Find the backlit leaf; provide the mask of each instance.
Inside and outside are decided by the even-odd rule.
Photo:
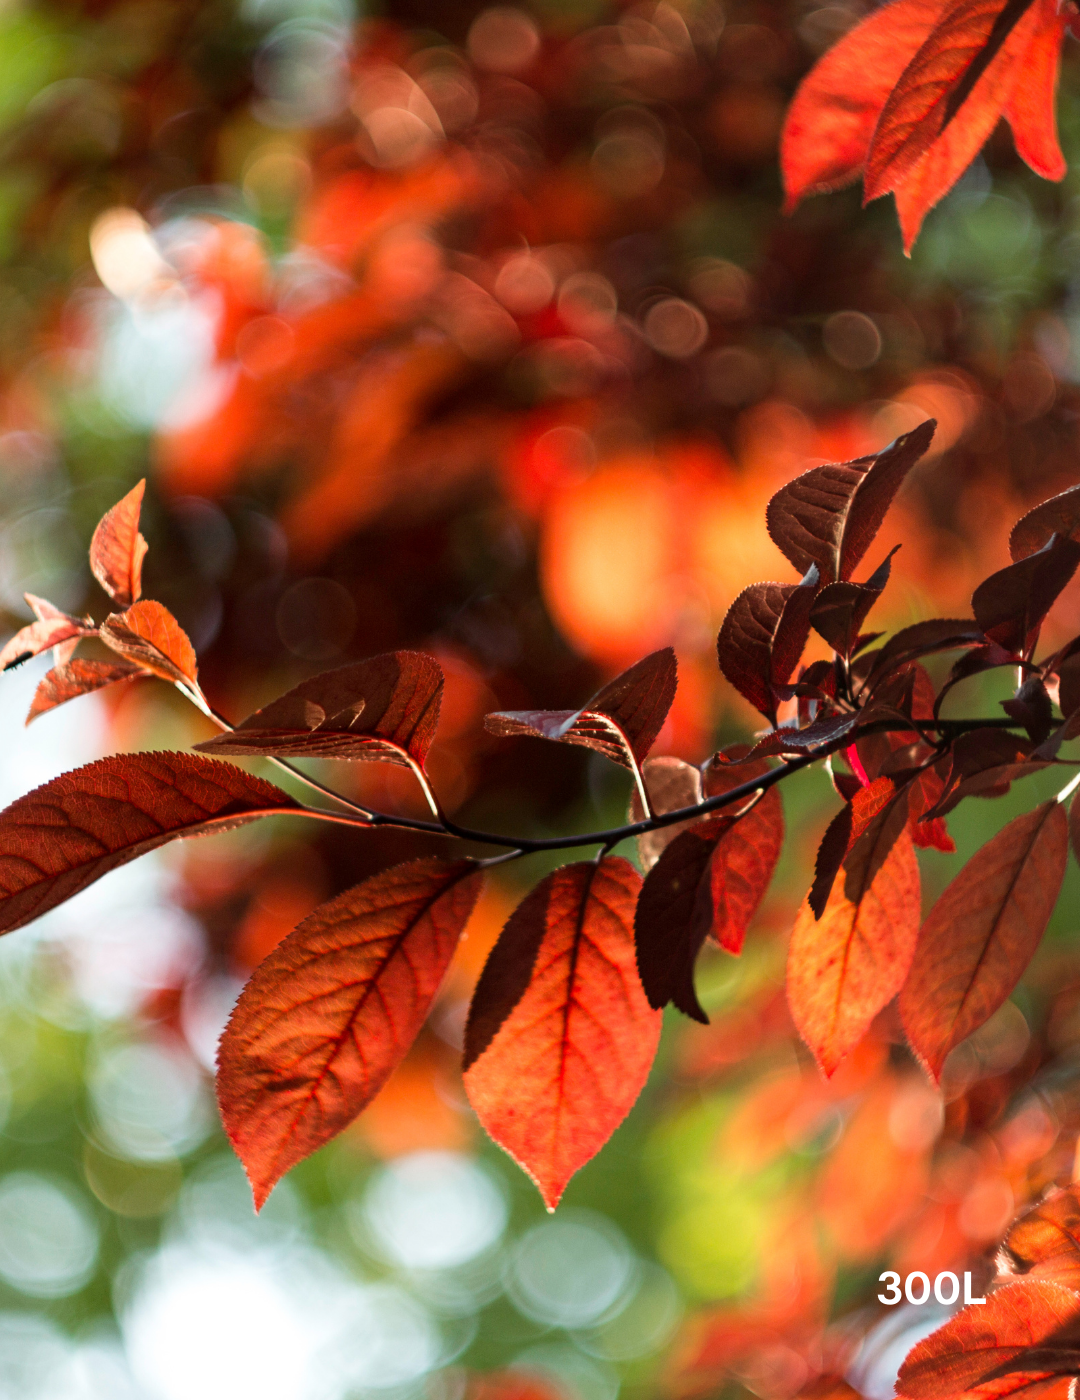
[[[702,800],[702,776],[699,768],[673,756],[660,756],[646,760],[642,767],[643,777],[653,812],[658,815],[695,805]],[[637,836],[638,855],[646,872],[654,865],[661,853],[681,831],[686,830],[698,818],[690,818],[687,822],[659,828]],[[629,816],[631,822],[643,821],[645,814],[640,795],[635,787],[631,797]]]
[[[534,1178],[549,1209],[556,1205],[572,1175],[600,1149],[631,1108],[647,1078],[660,1036],[661,1013],[650,1008],[639,978],[634,953],[633,916],[641,879],[625,859],[609,857],[562,867],[543,879],[512,915],[488,959],[472,1000],[465,1040],[465,1090],[485,1129]]]
[[[1012,1224],[1002,1246],[1012,1272],[1034,1278],[1044,1278],[1071,1288],[1080,1288],[1080,1197],[1075,1186],[1054,1192]]]
[[[985,1303],[966,1307],[912,1349],[899,1370],[896,1395],[912,1400],[940,1400],[974,1391],[1001,1366],[1023,1360],[1026,1349],[1036,1346],[1072,1323],[1080,1306],[1080,1293],[1045,1280],[1025,1280],[1000,1287],[987,1295]],[[1016,1374],[1011,1385],[987,1388],[986,1397],[1005,1395],[1046,1374],[1035,1369],[1026,1377]]]
[[[893,498],[910,470],[928,449],[937,423],[931,418],[900,437],[880,452],[849,462],[812,468],[781,488],[767,504],[768,533],[801,575],[816,563],[823,583],[849,580],[878,532]]]
[[[818,591],[819,575],[816,567],[812,565],[800,584],[758,583],[743,590],[731,605],[718,634],[717,652],[720,669],[732,685],[772,723],[776,723],[777,689],[787,684],[801,656],[809,634],[811,609]]]
[[[36,689],[26,722],[27,724],[44,713],[70,700],[95,691],[113,683],[146,674],[139,666],[122,661],[113,663],[74,658],[65,664],[53,667],[40,682]]]
[[[1023,59],[1023,75],[1014,87],[1002,113],[1011,126],[1016,151],[1035,173],[1048,180],[1062,180],[1067,169],[1057,136],[1056,108],[1062,44],[1069,21],[1069,15],[1063,8],[1054,14],[1052,5],[1043,0],[1044,11],[1049,11],[1039,24]]]
[[[187,636],[171,613],[160,603],[149,599],[135,604],[122,613],[110,615],[101,626],[100,635],[103,641],[127,660],[164,679],[196,686],[197,664],[195,652]]]
[[[939,897],[920,932],[918,947],[900,1002],[902,1021],[912,1048],[936,1082],[949,1051],[984,1023],[1012,992],[1034,954],[1053,909],[1064,874],[1068,840],[1066,813],[1062,805],[1054,799],[1012,821],[976,853]]]
[[[872,869],[877,842],[869,842],[847,880],[835,882],[819,921],[807,901],[800,910],[790,940],[787,977],[788,999],[796,1026],[824,1073],[830,1076],[863,1036],[874,1017],[899,990],[910,968],[918,934],[920,896],[919,871],[910,837],[904,832],[892,841],[887,855],[870,882],[865,879],[866,871]],[[878,839],[887,844],[893,833],[885,829]]]
[[[735,827],[723,837],[715,852],[711,865],[713,920],[712,936],[720,947],[737,956],[741,952],[748,928],[769,886],[783,845],[784,833],[783,808],[779,786],[773,785],[761,796]],[[769,764],[759,761],[744,762],[734,761],[745,756],[745,746],[739,745],[720,751],[703,770],[704,797],[714,797],[769,771]]]
[[[481,889],[482,875],[473,861],[424,858],[385,870],[319,906],[260,963],[240,996],[222,1038],[218,1058],[218,1096],[225,1128],[247,1171],[258,1209],[282,1175],[346,1127],[379,1091],[418,1035]]]
[[[989,639],[1013,654],[1023,653],[1030,655],[1047,612],[1080,565],[1080,542],[1056,534],[1039,550],[993,574],[976,589],[972,599],[974,617]]]
[[[298,810],[298,804],[280,789],[231,765],[188,754],[160,752],[112,756],[66,774],[24,796],[0,813],[0,933],[16,929],[63,902],[111,870],[173,839],[223,830],[263,816]]]
[[[830,822],[820,844],[815,863],[815,877],[808,896],[808,904],[819,919],[826,906],[836,875],[856,840],[860,838],[875,818],[894,801],[897,795],[896,784],[888,776],[877,778],[867,786],[859,788]]]
[[[211,753],[319,757],[385,761],[407,766],[410,760],[422,766],[436,732],[444,680],[441,668],[433,658],[419,652],[403,651],[384,654],[312,677],[245,719],[235,730],[195,746]]]
[[[24,596],[35,613],[35,621],[18,630],[0,650],[0,670],[6,670],[52,647],[59,648],[76,643],[80,638],[93,635],[96,630],[91,624],[64,613],[46,600],[28,593]]]
[[[526,735],[589,747],[627,768],[642,762],[659,733],[675,696],[677,677],[676,655],[670,647],[654,652],[614,679],[579,710],[496,712],[485,716],[485,729],[502,737]]]
[[[130,608],[141,596],[141,573],[147,545],[138,528],[145,483],[141,480],[125,497],[104,515],[95,530],[90,547],[90,566],[94,576],[115,604],[122,610]]]
[[[1075,486],[1041,503],[1025,514],[1013,528],[1009,540],[1010,554],[1015,562],[1037,553],[1047,545],[1054,533],[1064,538],[1080,540],[1080,486]]]

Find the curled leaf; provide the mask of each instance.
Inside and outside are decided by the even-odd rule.
[[[327,757],[423,765],[436,731],[444,682],[442,670],[433,658],[418,652],[398,650],[311,677],[244,720],[234,730],[195,746],[202,751],[233,755],[268,754],[282,756]]]
[[[27,724],[44,713],[70,700],[117,682],[147,674],[139,666],[123,661],[112,663],[74,658],[65,664],[53,667],[38,684],[27,718]]]
[[[28,593],[25,597],[35,614],[35,621],[18,630],[0,650],[0,670],[10,669],[52,647],[57,649],[71,647],[81,638],[94,635],[96,630],[91,623],[67,615],[46,600]]]
[[[166,680],[193,686],[197,685],[197,662],[194,650],[186,634],[168,609],[156,601],[146,600],[134,604],[123,613],[110,615],[100,627],[100,638],[116,652],[132,663]]]
[[[720,669],[732,685],[772,723],[776,723],[778,688],[786,685],[800,659],[809,634],[811,609],[820,587],[817,566],[812,566],[800,584],[757,583],[743,590],[729,608],[718,635],[717,652]]]
[[[1080,542],[1055,534],[1041,549],[991,575],[975,591],[972,601],[974,616],[988,638],[1011,654],[1023,653],[1029,657],[1035,646],[1041,625],[1047,613],[1080,564]]]
[[[221,1040],[218,1059],[218,1096],[225,1127],[251,1182],[258,1209],[282,1175],[346,1127],[374,1097],[417,1037],[481,889],[483,874],[472,861],[426,858],[391,867],[319,906],[261,962],[241,994]]]
[[[1013,528],[1008,542],[1012,560],[1018,561],[1038,552],[1046,546],[1054,534],[1072,540],[1080,540],[1080,486],[1075,486],[1035,506],[1022,517]]]
[[[140,480],[134,488],[104,515],[95,530],[90,547],[90,566],[95,578],[119,609],[125,610],[140,599],[142,565],[148,546],[138,528],[145,483]]]

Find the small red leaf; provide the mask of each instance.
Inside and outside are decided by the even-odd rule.
[[[244,720],[235,730],[195,746],[205,752],[235,755],[271,754],[281,756],[326,757],[423,765],[437,728],[444,678],[436,660],[419,652],[400,651],[381,655],[311,677]]]
[[[0,933],[16,929],[61,903],[113,869],[173,839],[224,830],[259,817],[298,810],[298,804],[280,789],[233,766],[186,753],[141,753],[107,758],[62,776],[34,790],[0,812]]]
[[[817,596],[810,613],[810,625],[844,658],[850,658],[860,639],[860,630],[870,610],[881,594],[888,581],[894,549],[883,564],[865,584],[837,582],[826,585]]]
[[[700,769],[674,756],[661,756],[647,759],[642,767],[643,779],[653,812],[658,815],[698,804],[702,799],[702,777]],[[638,855],[646,872],[654,865],[662,852],[680,832],[689,828],[697,818],[690,818],[685,822],[655,829],[637,836]],[[640,795],[635,786],[631,797],[629,815],[630,822],[643,821],[645,814]]]
[[[815,863],[815,877],[807,900],[816,917],[820,918],[824,911],[835,879],[848,853],[878,815],[893,802],[896,796],[896,785],[890,777],[879,777],[864,787],[860,787],[830,822],[820,844]],[[882,851],[881,860],[888,851]]]
[[[776,724],[778,688],[786,685],[799,661],[810,631],[810,612],[819,589],[818,569],[812,566],[800,584],[758,583],[743,590],[729,608],[718,635],[717,652],[720,669],[731,684],[772,723]]]
[[[146,674],[140,667],[126,662],[110,663],[76,658],[49,671],[38,685],[26,720],[27,724],[44,713],[74,698],[95,691],[113,683]]]
[[[816,563],[823,583],[848,580],[870,546],[901,483],[929,447],[937,423],[927,420],[876,454],[845,463],[815,467],[790,482],[772,497],[767,508],[767,525],[771,537],[801,575]]]
[[[52,647],[59,648],[74,644],[82,637],[94,635],[96,631],[92,624],[67,615],[46,600],[28,593],[25,597],[35,614],[35,621],[16,632],[0,651],[0,670],[7,670]]]
[[[283,1174],[346,1127],[368,1104],[404,1057],[420,1030],[481,889],[482,875],[473,861],[426,858],[389,868],[318,907],[261,962],[240,996],[220,1043],[217,1092],[224,1125],[251,1181],[257,1210]]]
[[[465,1083],[468,1096],[487,1132],[534,1178],[549,1209],[554,1209],[572,1175],[598,1151],[629,1111],[645,1083],[658,1043],[662,1014],[650,1008],[640,982],[634,957],[633,916],[641,879],[625,859],[611,857],[562,867],[545,878],[513,913],[488,960],[473,998],[466,1034]]]
[[[1044,548],[1054,534],[1070,539],[1080,540],[1080,486],[1075,486],[1037,505],[1024,515],[1013,528],[1009,541],[1010,554],[1014,561],[1020,561]]]
[[[972,599],[972,607],[976,620],[988,638],[1012,654],[1023,652],[1029,657],[1034,648],[1042,622],[1053,603],[1074,574],[1080,562],[1080,542],[1055,534],[1043,548],[991,575],[976,589]]]
[[[989,1385],[984,1393],[980,1387],[1000,1366],[1023,1361],[1024,1353],[1074,1323],[1080,1304],[1080,1294],[1055,1283],[1041,1280],[1024,1280],[1003,1286],[988,1294],[984,1303],[967,1307],[914,1347],[901,1366],[896,1387],[897,1395],[908,1400],[939,1400],[977,1390],[988,1397],[1004,1396],[1048,1374],[1039,1370],[1013,1375],[1011,1386]]]
[[[1080,1196],[1075,1186],[1054,1192],[1013,1223],[1002,1245],[1012,1273],[1045,1279],[1072,1288],[1080,1288]]]
[[[1023,72],[1005,106],[1003,114],[1011,126],[1016,151],[1035,173],[1048,180],[1057,181],[1065,177],[1067,166],[1057,137],[1056,104],[1062,44],[1069,21],[1068,13],[1057,8],[1056,0],[1038,0],[1049,13],[1049,21],[1040,23],[1023,59]]]
[[[1012,992],[1034,954],[1053,909],[1064,875],[1068,841],[1067,820],[1063,806],[1054,799],[1012,821],[973,856],[937,900],[921,931],[914,961],[900,1000],[901,1017],[911,1046],[936,1083],[948,1052],[983,1024]]]
[[[834,884],[820,921],[805,901],[796,920],[789,947],[787,981],[789,1003],[797,1029],[826,1075],[831,1075],[864,1034],[877,1012],[898,992],[909,970],[918,934],[920,891],[918,867],[910,839],[904,832],[894,842],[871,881],[865,881],[865,872],[872,868],[876,843],[868,843],[865,858],[846,881]],[[881,838],[884,843],[893,833],[885,831]]]
[[[711,863],[711,887],[713,910],[712,936],[722,949],[736,956],[741,953],[747,931],[772,879],[784,841],[784,819],[780,788],[773,785],[720,841]],[[705,797],[714,797],[770,770],[768,765],[760,761],[741,763],[718,761],[721,757],[743,755],[744,746],[733,746],[715,757],[704,769],[703,784]]]
[[[643,761],[661,729],[676,693],[677,667],[674,651],[670,647],[654,652],[618,676],[578,711],[538,711],[496,712],[485,716],[485,729],[502,737],[525,735],[589,747],[627,768]]]
[[[942,651],[972,647],[984,641],[981,629],[970,620],[956,619],[931,619],[905,628],[896,633],[875,655],[868,682],[875,684],[890,671],[922,656]]]
[[[146,600],[135,604],[122,613],[110,615],[100,627],[100,638],[120,655],[142,668],[168,681],[196,686],[197,666],[196,655],[188,637],[168,610],[156,601]]]
[[[877,9],[844,35],[813,67],[800,86],[788,110],[781,139],[781,165],[786,196],[785,212],[790,214],[803,197],[839,189],[857,179],[862,170],[879,115],[893,87],[946,8],[947,0],[896,0]]]
[[[137,529],[146,481],[140,481],[119,503],[106,512],[96,528],[90,544],[90,566],[94,576],[108,595],[121,610],[129,609],[141,596],[141,571],[148,544]]]

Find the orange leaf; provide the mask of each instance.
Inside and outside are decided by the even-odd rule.
[[[943,1326],[915,1346],[901,1366],[897,1382],[897,1395],[912,1400],[936,1400],[940,1397],[957,1396],[977,1390],[980,1396],[1003,1396],[1049,1378],[1051,1371],[1033,1365],[1031,1371],[994,1376],[1000,1367],[1022,1362],[1024,1351],[1046,1341],[1071,1323],[1080,1309],[1080,1294],[1052,1282],[1025,1279],[990,1292],[984,1304],[966,1307]]]
[[[911,970],[900,999],[901,1016],[910,1045],[936,1082],[949,1051],[985,1022],[1011,993],[1034,953],[1054,907],[1064,874],[1068,845],[1066,809],[1054,799],[1010,822],[972,857],[938,899],[923,926]]]
[[[146,600],[135,604],[122,613],[110,615],[100,627],[100,636],[112,649],[133,663],[168,681],[196,685],[197,667],[196,655],[189,639],[170,612],[159,602]]]
[[[948,0],[893,0],[868,16],[841,38],[817,63],[802,82],[788,110],[781,139],[781,165],[786,196],[784,213],[790,213],[805,196],[828,192],[852,183],[861,173],[879,115],[893,87],[946,8]]]
[[[313,676],[244,720],[232,731],[195,746],[202,751],[235,755],[265,754],[379,760],[408,766],[410,760],[423,764],[437,728],[444,678],[438,662],[419,652],[401,651],[382,655]]]
[[[869,882],[851,870],[843,884],[835,884],[819,921],[806,900],[796,919],[789,949],[787,978],[788,998],[795,1024],[825,1074],[830,1076],[863,1035],[876,1014],[899,991],[910,966],[918,934],[920,893],[918,867],[909,835],[903,832]],[[870,847],[862,875],[873,866],[874,849]]]
[[[1002,1247],[1012,1272],[1047,1279],[1072,1288],[1080,1288],[1080,1199],[1076,1186],[1056,1191],[1018,1219],[1011,1227]]]
[[[231,765],[188,754],[144,753],[109,757],[59,777],[19,799],[0,813],[0,934],[19,927],[66,900],[109,871],[173,839],[227,829],[262,816],[298,810],[298,804],[280,789]]]
[[[633,915],[641,880],[627,860],[609,857],[562,867],[543,879],[511,916],[482,973],[471,1005],[465,1045],[465,1090],[485,1129],[534,1179],[549,1209],[555,1208],[571,1176],[596,1154],[628,1113],[646,1081],[659,1039],[662,1013],[650,1009],[639,979],[634,956]]]
[[[35,614],[35,621],[16,632],[0,651],[0,670],[6,670],[52,647],[58,649],[73,646],[82,637],[94,635],[96,630],[91,623],[67,615],[43,598],[27,593],[25,597]]]
[[[379,1091],[419,1033],[481,888],[482,876],[473,861],[427,858],[393,866],[321,905],[272,951],[246,984],[223,1036],[219,1052],[218,1094],[224,1125],[251,1181],[257,1210],[281,1176],[348,1125]]]
[[[1058,8],[1057,0],[1036,0],[1036,7],[1042,11],[1036,31],[1024,59],[1022,78],[1017,82],[1005,106],[1003,114],[1011,127],[1017,152],[1035,173],[1047,179],[1057,181],[1064,177],[1067,167],[1057,137],[1056,104],[1062,45],[1069,16]]]
[[[95,530],[90,545],[90,566],[94,576],[108,595],[121,610],[128,608],[141,597],[141,573],[147,545],[138,528],[145,481],[141,480],[125,497],[104,515]]]
[[[110,663],[76,658],[64,664],[53,667],[41,681],[36,689],[26,723],[30,722],[42,714],[74,698],[95,691],[115,682],[132,678],[145,673],[138,666],[125,662]]]

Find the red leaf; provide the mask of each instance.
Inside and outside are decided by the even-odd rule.
[[[882,593],[890,575],[892,555],[896,552],[895,548],[865,584],[838,582],[826,585],[815,599],[810,615],[811,626],[843,657],[850,658],[860,639],[861,627],[871,609]]]
[[[1025,514],[1012,529],[1009,541],[1010,554],[1014,561],[1022,560],[1044,548],[1054,534],[1070,539],[1080,540],[1080,486],[1076,486],[1041,503]]]
[[[94,635],[96,631],[92,624],[67,615],[46,600],[28,593],[25,597],[35,614],[35,621],[16,632],[0,651],[0,670],[7,670],[52,647],[59,648],[74,642],[83,637]]]
[[[971,620],[955,619],[932,619],[906,627],[895,634],[876,654],[867,684],[875,684],[891,670],[927,654],[979,645],[984,640],[982,632]]]
[[[1044,1278],[1071,1288],[1080,1288],[1080,1197],[1075,1186],[1053,1193],[1018,1219],[1011,1227],[1002,1246],[1012,1272],[1034,1278]]]
[[[148,600],[136,603],[123,613],[110,615],[100,627],[100,636],[113,650],[135,664],[165,680],[196,686],[197,664],[195,653],[189,639],[170,612],[160,603]]]
[[[845,463],[814,467],[793,480],[774,495],[767,506],[767,526],[772,539],[801,575],[816,563],[823,583],[849,579],[871,544],[901,483],[929,447],[937,423],[930,419],[900,437],[881,452]]]
[[[784,833],[783,809],[779,787],[773,785],[720,842],[711,864],[711,887],[713,911],[712,935],[719,946],[735,956],[741,953],[747,930],[771,881],[783,845]],[[766,763],[721,763],[717,760],[725,755],[741,753],[743,745],[723,751],[706,766],[703,779],[705,797],[713,797],[768,771]]]
[[[891,90],[946,8],[948,0],[894,0],[870,14],[846,34],[815,64],[800,86],[788,110],[781,139],[781,165],[786,196],[785,213],[791,213],[803,197],[838,189],[856,180],[862,170],[878,118]]]
[[[670,1002],[685,1014],[705,1025],[709,1021],[696,996],[693,975],[696,958],[713,925],[712,860],[722,841],[733,834],[740,823],[734,816],[721,815],[702,821],[673,840],[645,879],[635,913],[635,938],[637,965],[649,1004],[659,1011]]]
[[[1057,12],[1056,0],[1036,0],[1045,10],[1023,61],[1023,72],[1005,106],[1003,114],[1011,127],[1017,152],[1035,173],[1048,180],[1059,181],[1066,175],[1067,166],[1058,141],[1056,119],[1056,104],[1062,45],[1068,22],[1068,14],[1063,10]]]
[[[676,693],[677,669],[674,651],[670,647],[654,652],[618,676],[578,711],[541,711],[495,712],[484,717],[487,731],[503,737],[526,735],[589,747],[627,768],[643,760],[660,731]]]
[[[235,767],[186,753],[141,753],[107,758],[59,777],[19,799],[0,813],[0,933],[19,927],[66,900],[109,871],[173,839],[227,829],[262,816],[297,810],[298,804],[280,789]]]
[[[809,634],[811,608],[818,591],[818,570],[812,566],[800,584],[758,583],[743,590],[729,608],[718,635],[717,650],[720,669],[732,685],[772,723],[776,725],[777,688],[787,684],[800,658]]]
[[[904,832],[894,843],[871,881],[861,878],[872,866],[875,847],[870,842],[859,865],[844,882],[835,884],[819,921],[806,901],[796,920],[789,947],[787,981],[789,1005],[797,1028],[825,1074],[830,1076],[863,1036],[877,1012],[900,990],[910,966],[918,934],[920,891],[918,867],[910,839]]]
[[[115,682],[146,674],[141,668],[126,662],[110,663],[76,658],[49,671],[38,685],[26,720],[27,724],[42,714],[74,698],[97,690]]]
[[[949,7],[902,74],[882,110],[867,157],[863,188],[866,202],[894,190],[906,250],[910,250],[926,212],[944,196],[975,157],[992,132],[1020,76],[1024,56],[1045,14],[1041,5],[1033,5],[1018,16],[1010,32],[955,113],[953,99],[958,96],[966,74],[986,47],[999,15],[1008,8],[1011,15],[1022,8],[1026,0],[959,0]]]
[[[948,1052],[984,1023],[1012,992],[1033,955],[1052,912],[1064,876],[1068,839],[1064,806],[1052,800],[1010,822],[974,855],[937,900],[921,931],[915,958],[899,1001],[904,1028],[913,1049],[936,1083]]]
[[[702,777],[700,769],[674,756],[662,756],[647,759],[642,767],[643,778],[653,812],[658,815],[698,804],[702,799]],[[690,818],[686,821],[638,835],[637,846],[640,861],[646,872],[654,865],[662,852],[680,832],[688,829],[697,818]],[[640,795],[635,786],[630,802],[629,817],[631,822],[643,821],[645,814]]]
[[[551,873],[528,895],[509,920],[487,962],[473,998],[465,1039],[466,1092],[486,1131],[534,1178],[549,1209],[554,1209],[571,1176],[596,1153],[629,1112],[647,1078],[660,1036],[661,1014],[648,1006],[634,958],[633,915],[641,879],[625,859],[611,857],[565,866]]]
[[[979,1388],[980,1395],[1001,1397],[1037,1379],[1039,1372],[1015,1375],[1008,1386],[980,1386],[999,1366],[1021,1360],[1026,1349],[1037,1345],[1069,1325],[1080,1308],[1080,1294],[1048,1281],[1025,1280],[1002,1287],[988,1294],[984,1304],[967,1307],[914,1347],[901,1366],[897,1382],[897,1394],[910,1400],[935,1400],[948,1396],[958,1396]]]
[[[444,677],[436,660],[419,652],[401,651],[384,654],[311,677],[244,720],[235,730],[195,746],[202,751],[236,755],[272,754],[283,756],[328,757],[387,762],[408,766],[411,760],[422,767],[437,729]]]
[[[251,1181],[257,1210],[283,1174],[346,1127],[369,1103],[405,1055],[420,1030],[481,889],[482,875],[473,861],[424,858],[388,869],[319,906],[261,962],[242,992],[222,1038],[218,1060],[218,1096],[224,1125]]]
[[[897,798],[896,785],[890,777],[879,777],[864,787],[860,787],[829,823],[819,847],[815,864],[815,877],[807,900],[816,917],[820,918],[824,911],[837,874],[851,849],[872,823]],[[887,851],[882,851],[880,859],[884,860]]]
[[[145,481],[140,481],[119,503],[106,512],[96,528],[90,544],[90,566],[94,576],[108,595],[121,610],[129,609],[141,596],[141,573],[147,545],[138,528]]]
[[[1029,657],[1036,644],[1040,627],[1047,613],[1080,564],[1080,542],[1054,534],[1043,548],[991,575],[976,589],[972,599],[972,606],[976,621],[990,640],[1014,655],[1022,651]]]

